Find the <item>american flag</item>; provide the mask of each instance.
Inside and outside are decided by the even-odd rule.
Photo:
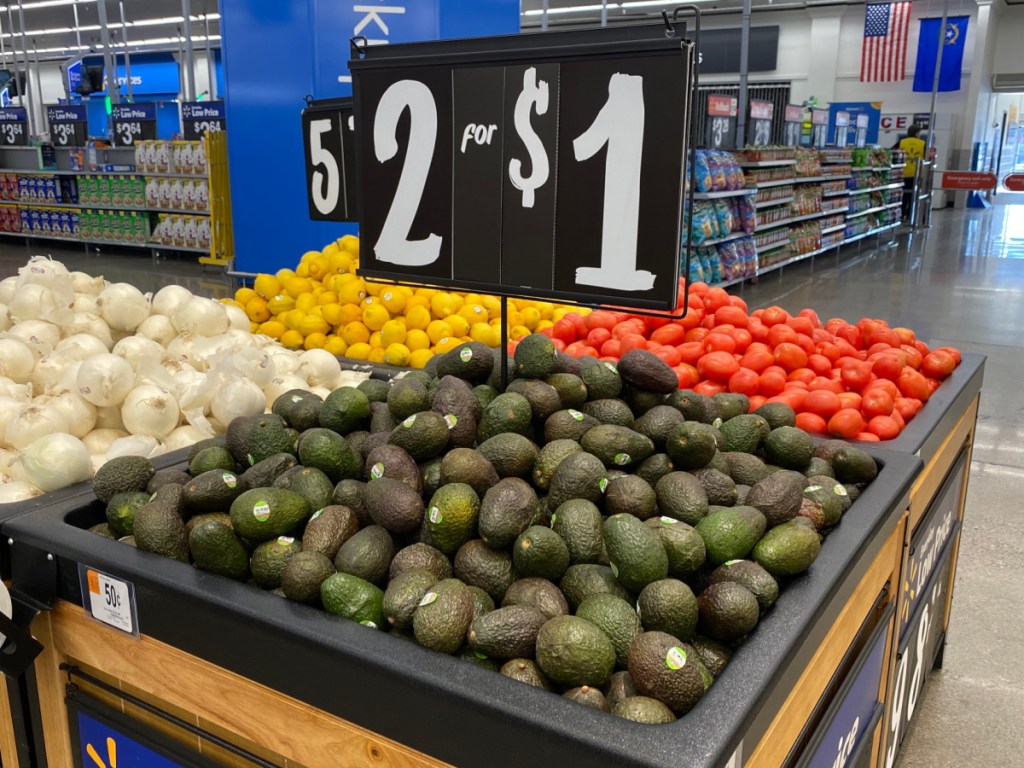
[[[904,79],[908,37],[910,23],[911,1],[887,3],[867,3],[866,8],[860,82],[872,82],[900,81]]]

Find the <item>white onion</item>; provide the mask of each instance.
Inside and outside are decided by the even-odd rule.
[[[13,481],[0,484],[0,504],[5,504],[23,501],[39,496],[42,492],[25,482]]]
[[[85,445],[77,438],[69,434],[56,433],[44,436],[36,440],[26,447],[22,454],[22,463],[31,484],[44,492],[54,491],[88,479],[91,475],[91,466],[89,452]]]
[[[163,388],[150,384],[144,384],[131,390],[124,399],[121,410],[125,427],[132,435],[146,435],[159,438],[167,436],[179,423],[180,413],[178,405],[172,394]]]
[[[78,294],[72,303],[71,308],[75,314],[85,313],[99,316],[99,306],[96,296],[88,294]]]
[[[311,387],[310,392],[317,395],[322,399],[326,399],[326,397],[333,391],[325,387]]]
[[[55,388],[55,392],[59,393],[71,391],[78,393],[77,374],[83,363],[81,360],[72,360],[65,368]]]
[[[124,430],[114,429],[107,429],[99,428],[91,431],[81,439],[91,454],[104,456],[107,452],[114,441],[120,438],[129,436]]]
[[[78,333],[67,337],[60,341],[54,351],[65,354],[75,360],[84,361],[94,356],[106,354],[109,350],[103,341],[88,333]]]
[[[110,353],[121,357],[128,361],[134,371],[138,372],[140,363],[147,360],[158,367],[164,355],[164,348],[159,344],[149,339],[137,336],[130,336],[117,341]]]
[[[25,384],[17,383],[6,377],[0,377],[0,396],[11,398],[24,402],[31,399],[33,390],[31,384]]]
[[[168,285],[156,292],[152,301],[152,313],[169,317],[182,305],[188,301],[193,297],[192,293],[186,288],[180,285]]]
[[[58,322],[64,322],[71,318],[66,314],[71,311],[67,305],[62,306],[55,292],[48,287],[37,283],[29,283],[18,288],[9,306],[10,315],[20,321],[31,320],[44,320]]]
[[[215,360],[224,358],[238,348],[235,340],[227,334],[221,334],[205,338],[201,337],[195,339],[192,345],[192,351],[190,362],[199,370],[207,370]]]
[[[94,277],[80,271],[70,272],[70,277],[75,293],[93,296],[98,296],[107,284],[102,276]]]
[[[129,363],[121,357],[109,353],[96,356],[83,362],[78,372],[77,379],[78,391],[89,402],[99,407],[120,405],[134,384],[134,373]]]
[[[0,304],[0,331],[6,330],[10,327],[11,323],[10,315],[8,306],[5,304]]]
[[[344,386],[349,386],[356,387],[362,382],[368,379],[370,375],[368,371],[362,372],[358,371],[342,370],[339,374],[337,382],[334,389]]]
[[[266,387],[273,379],[276,374],[276,366],[273,358],[266,351],[249,348],[236,351],[226,362],[238,374],[250,380],[262,389]]]
[[[177,428],[171,432],[164,442],[166,450],[171,451],[191,446],[200,441],[214,436],[213,432],[201,429],[191,424],[188,424]]]
[[[60,328],[52,323],[40,320],[25,320],[14,325],[7,331],[7,335],[18,339],[24,342],[38,359],[52,351],[59,342],[61,337]]]
[[[36,363],[35,355],[27,344],[16,338],[0,338],[0,374],[18,384],[25,384],[31,375]]]
[[[56,350],[42,358],[37,362],[31,378],[31,384],[36,392],[46,394],[55,394],[61,380],[69,365],[76,361],[67,354]]]
[[[212,397],[211,410],[213,416],[223,424],[229,424],[234,418],[262,414],[266,407],[266,398],[262,390],[254,382],[241,378],[222,383]]]
[[[7,305],[9,305],[13,297],[16,290],[18,277],[12,276],[0,281],[0,303]]]
[[[143,435],[132,435],[115,440],[110,446],[106,455],[107,460],[127,455],[135,455],[149,458],[163,452],[161,443],[154,437]]]
[[[58,394],[48,401],[48,406],[55,409],[66,417],[68,424],[68,433],[77,438],[82,438],[94,429],[97,419],[97,408],[74,392],[69,391]]]
[[[168,317],[158,314],[153,314],[142,322],[136,330],[136,335],[145,338],[150,339],[165,347],[174,339],[177,334],[176,330]]]
[[[250,333],[251,323],[247,315],[244,310],[237,306],[232,304],[224,305],[229,321],[229,329]]]
[[[213,336],[225,333],[229,327],[229,319],[224,305],[214,300],[193,296],[175,310],[171,316],[172,322],[179,333],[187,331],[200,336]]]
[[[49,434],[68,431],[69,425],[64,414],[45,405],[37,405],[33,404],[25,406],[12,416],[8,422],[4,437],[6,443],[19,450],[23,449],[36,440]]]
[[[113,405],[115,406],[97,407],[97,416],[96,429],[114,429],[124,431],[124,425],[121,413],[120,405]]]
[[[280,375],[297,373],[299,366],[298,356],[294,352],[279,346],[267,348],[268,353],[271,354],[274,360],[276,373]]]
[[[19,285],[31,282],[36,282],[46,285],[53,285],[59,283],[65,283],[70,284],[70,274],[64,264],[47,256],[37,255],[30,258],[24,267],[19,269]]]
[[[11,419],[25,406],[24,402],[17,399],[5,396],[0,396],[0,444],[5,440],[5,434],[7,426]]]
[[[175,338],[167,345],[165,355],[165,360],[174,360],[182,362],[191,362],[194,337],[192,333],[182,333]]]
[[[322,386],[330,388],[335,388],[341,369],[338,361],[335,356],[323,349],[311,349],[303,352],[299,357],[299,375],[305,377],[310,386]]]
[[[303,378],[293,374],[277,375],[264,390],[266,401],[272,404],[282,394],[294,389],[308,389],[308,386]]]
[[[105,350],[109,351],[114,343],[110,329],[106,322],[96,314],[84,313],[76,313],[72,322],[64,326],[64,333],[65,337],[82,334],[93,336],[104,344]]]
[[[150,304],[148,298],[132,285],[124,283],[116,283],[106,286],[99,295],[97,302],[100,309],[100,314],[113,331],[132,332],[150,313]]]

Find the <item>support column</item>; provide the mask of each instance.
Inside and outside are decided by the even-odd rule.
[[[976,19],[972,19],[974,44],[970,76],[967,88],[967,99],[964,112],[965,118],[959,146],[954,146],[951,160],[954,168],[965,169],[969,167],[975,142],[990,138],[991,130],[989,108],[992,75],[998,27],[998,9],[992,0],[975,0],[978,6]],[[966,204],[967,193],[955,193],[955,207],[960,208]]]
[[[806,57],[810,63],[807,81],[803,89],[794,84],[792,99],[796,104],[814,96],[822,106],[835,99],[835,87],[837,78],[839,45],[842,18],[845,8],[841,7],[831,7],[819,8],[809,7],[807,11],[811,19],[809,46]]]

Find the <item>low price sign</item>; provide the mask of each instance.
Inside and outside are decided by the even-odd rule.
[[[752,134],[750,144],[754,146],[765,146],[771,143],[771,134],[774,106],[771,102],[759,100],[750,100],[750,113]]]
[[[707,105],[707,120],[705,134],[705,142],[711,149],[732,149],[735,145],[736,119],[738,112],[738,101],[735,97],[713,94],[709,94]]]
[[[0,110],[0,146],[22,146],[27,145],[27,110],[23,107],[7,107]]]
[[[323,221],[358,221],[355,144],[355,122],[351,98],[341,98],[314,103],[302,113],[302,130],[305,146],[307,189],[310,219]]]
[[[113,126],[115,146],[132,147],[139,141],[156,139],[157,135],[156,116],[156,104],[126,104],[113,106],[111,114]]]
[[[186,140],[197,140],[202,138],[206,133],[226,130],[226,123],[225,106],[223,101],[213,101],[211,102],[184,102],[181,107],[182,117],[183,135]]]
[[[804,115],[803,107],[798,105],[786,105],[784,115],[784,141],[785,145],[794,147],[799,146],[801,137]]]
[[[57,147],[83,147],[87,143],[88,135],[88,126],[87,107],[78,105],[73,106],[49,105],[46,108],[47,120],[53,145]]]
[[[663,309],[676,308],[689,95],[692,90],[693,47],[659,26],[602,29],[549,34],[368,47],[349,65],[354,79],[355,134],[360,178],[360,228],[363,238],[362,275],[494,293]],[[335,128],[324,125],[320,142]]]
[[[813,146],[820,149],[825,147],[827,143],[827,137],[829,118],[829,111],[825,110],[813,109],[811,117],[812,127],[812,142]]]

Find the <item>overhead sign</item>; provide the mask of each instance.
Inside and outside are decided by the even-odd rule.
[[[338,99],[316,103],[302,112],[302,125],[306,162],[307,193],[310,218],[314,220],[347,222],[358,221],[355,143],[355,123],[351,99]]]
[[[225,105],[223,101],[204,101],[202,102],[183,102],[181,106],[183,135],[186,140],[195,140],[200,139],[208,132],[226,131]]]
[[[798,105],[786,105],[784,115],[784,145],[794,147],[799,146],[802,133],[804,118],[804,110],[802,106]]]
[[[147,95],[164,95],[177,94],[181,89],[180,71],[178,63],[171,53],[132,53],[130,63],[132,92],[134,96]],[[122,95],[127,94],[129,78],[123,56],[118,56],[117,73],[118,90]],[[103,58],[99,56],[89,56],[82,61],[86,66],[105,65]],[[109,74],[104,68],[104,81],[102,93],[106,93]],[[81,70],[77,76],[81,83]]]
[[[142,140],[152,140],[157,138],[156,121],[156,105],[151,103],[135,104],[116,105],[112,107],[111,115],[115,145],[129,147]]]
[[[715,94],[709,94],[707,100],[707,119],[705,129],[705,144],[711,149],[731,149],[735,148],[736,117],[738,113],[738,101],[737,97]]]
[[[363,58],[349,62],[354,78],[355,129],[360,169],[361,272],[367,276],[489,292],[674,310],[678,286],[681,210],[693,48],[678,35],[666,38],[664,27],[643,26],[362,49]]]
[[[1024,173],[1008,174],[1003,181],[1003,185],[1008,191],[1015,192],[1024,192]]]
[[[774,106],[772,102],[757,100],[750,100],[751,134],[749,143],[754,146],[767,146],[771,141],[772,119],[774,111]]]
[[[0,145],[9,146],[22,146],[27,144],[27,110],[23,107],[7,107],[0,109]]]
[[[699,73],[703,75],[739,73],[742,28],[702,29]],[[777,69],[780,27],[776,26],[752,26],[749,31],[748,72],[769,72]]]
[[[820,149],[825,147],[827,143],[828,132],[829,112],[828,110],[813,109],[811,114],[812,132],[812,145]]]
[[[66,106],[58,105],[46,105],[47,120],[52,143],[58,147],[83,147],[88,142],[88,116],[86,107],[79,105]]]
[[[940,185],[941,189],[987,191],[996,188],[997,178],[994,174],[985,172],[951,171],[946,171],[941,174]]]

